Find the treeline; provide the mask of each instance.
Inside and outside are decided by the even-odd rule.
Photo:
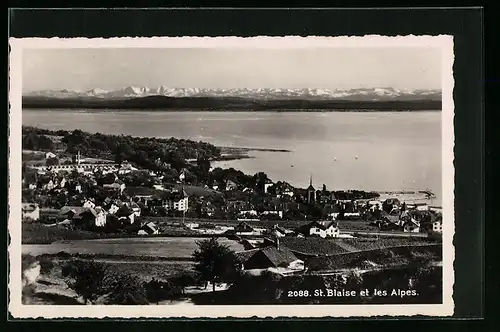
[[[22,144],[22,148],[26,150],[37,150],[46,151],[54,149],[54,145],[52,140],[45,135],[38,133],[35,131],[29,131],[24,129],[23,127]]]
[[[199,110],[224,109],[230,110],[241,109],[260,111],[271,110],[294,110],[305,109],[334,110],[338,109],[345,110],[377,110],[381,111],[396,110],[440,110],[442,106],[441,100],[426,100],[376,101],[330,100],[309,100],[297,99],[275,100],[261,100],[233,97],[181,97],[151,96],[134,98],[114,99],[105,99],[92,97],[84,98],[66,98],[32,97],[23,97],[23,108],[76,108],[99,109],[141,109],[145,110],[180,109],[195,109]]]
[[[66,146],[66,152],[75,154],[79,151],[84,156],[103,158],[113,158],[117,164],[126,160],[132,162],[141,167],[154,170],[161,170],[170,165],[178,171],[187,166],[186,159],[196,159],[204,164],[205,168],[210,168],[208,160],[220,157],[220,149],[209,143],[174,138],[164,139],[151,137],[137,137],[121,135],[110,135],[98,133],[90,133],[79,130],[68,131],[62,130],[54,131],[31,127],[23,127],[23,148],[37,149],[43,146],[46,150],[50,145],[47,141],[47,135],[62,136],[62,141]]]

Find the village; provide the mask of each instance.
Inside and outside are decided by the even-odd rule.
[[[367,231],[415,233],[440,233],[442,229],[442,219],[438,209],[431,207],[426,203],[406,203],[397,198],[388,198],[381,202],[377,193],[355,192],[329,192],[325,186],[320,190],[314,189],[312,175],[307,189],[296,188],[285,182],[273,182],[265,176],[257,180],[254,187],[242,187],[235,180],[228,178],[222,183],[215,183],[212,187],[185,185],[185,174],[182,170],[176,183],[164,184],[162,176],[152,171],[140,169],[125,161],[119,165],[112,163],[105,164],[87,163],[77,152],[71,164],[52,165],[50,161],[58,156],[48,151],[45,156],[47,161],[46,165],[30,167],[23,172],[23,191],[22,220],[42,223],[47,227],[67,227],[109,233],[125,231],[129,234],[144,235],[168,235],[168,227],[163,231],[161,225],[169,225],[188,230],[190,234],[252,236],[262,236],[271,232],[279,236],[304,236],[333,237],[350,236],[340,231],[356,230],[356,224],[364,225]],[[339,225],[339,221],[350,221],[343,230]]]
[[[70,257],[105,258],[120,257],[133,260],[121,266],[134,270],[134,256],[146,260],[137,273],[144,280],[146,287],[155,287],[155,292],[166,285],[155,279],[157,264],[146,264],[151,258],[149,250],[134,249],[134,242],[126,242],[131,238],[159,238],[158,246],[170,247],[182,242],[162,242],[167,239],[187,239],[191,244],[186,249],[178,248],[173,256],[154,258],[160,262],[183,261],[187,264],[181,275],[170,276],[176,285],[179,278],[188,278],[189,284],[180,283],[188,289],[190,301],[205,292],[204,287],[194,286],[198,281],[191,276],[191,256],[196,254],[195,244],[203,245],[195,239],[207,238],[205,245],[232,248],[242,273],[259,278],[271,273],[281,278],[342,277],[341,282],[350,282],[353,269],[364,271],[366,282],[370,282],[370,271],[381,274],[386,268],[412,266],[413,254],[422,256],[424,267],[440,259],[440,238],[442,231],[442,218],[439,210],[424,203],[408,203],[396,198],[388,198],[382,201],[377,193],[357,191],[328,191],[325,185],[319,190],[315,189],[311,174],[308,189],[295,188],[286,182],[274,182],[262,173],[257,174],[254,187],[242,187],[234,178],[204,186],[187,183],[184,169],[175,183],[164,183],[162,176],[151,170],[142,169],[126,161],[119,163],[92,163],[77,152],[69,162],[59,165],[49,161],[58,157],[54,152],[46,152],[44,156],[49,165],[35,165],[23,168],[23,201],[22,206],[23,244],[38,243],[48,244],[55,241],[101,238],[122,238],[120,244],[113,244],[109,253],[97,252],[88,256],[84,243],[69,242],[65,247],[67,252],[60,251],[49,256],[64,261]],[[72,237],[39,239],[38,233],[47,234],[43,230],[67,230]],[[213,290],[228,290],[227,285],[211,282]],[[29,226],[38,226],[31,238],[25,233]],[[49,294],[61,291],[58,285],[46,290]],[[237,282],[230,290],[235,293],[239,289]],[[162,269],[158,280],[166,277]]]

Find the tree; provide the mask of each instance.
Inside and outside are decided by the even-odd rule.
[[[210,161],[203,155],[197,159],[197,165],[199,170],[200,176],[199,180],[203,183],[208,183],[210,170]]]
[[[75,291],[80,296],[82,296],[85,304],[94,302],[100,296],[106,294],[108,290],[106,286],[108,282],[109,275],[107,267],[105,264],[91,260],[74,260],[67,263],[62,270],[62,274],[68,287]]]
[[[194,285],[198,282],[199,276],[196,274],[185,271],[170,278],[171,283],[176,286],[180,289],[183,294],[184,292],[186,287],[193,285]]]
[[[193,252],[193,257],[196,262],[195,268],[200,274],[200,280],[207,282],[211,282],[213,287],[213,291],[215,291],[215,286],[217,282],[232,282],[238,271],[238,261],[234,252],[226,245],[219,243],[215,237],[208,240],[198,241],[197,244],[199,248]]]
[[[107,299],[107,304],[124,305],[139,305],[148,304],[146,296],[146,291],[143,285],[137,282],[137,278],[129,274],[116,274],[112,276],[112,279],[109,284],[109,291],[110,293]]]

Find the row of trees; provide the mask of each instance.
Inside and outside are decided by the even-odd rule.
[[[46,136],[42,134],[38,134],[34,130],[22,135],[22,148],[28,150],[34,150],[49,151],[54,149],[54,145],[51,139]]]

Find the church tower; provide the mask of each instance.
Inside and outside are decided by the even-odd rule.
[[[316,191],[314,187],[313,186],[312,173],[310,176],[310,184],[308,188],[307,189],[307,203],[310,204],[314,203],[315,201]]]

